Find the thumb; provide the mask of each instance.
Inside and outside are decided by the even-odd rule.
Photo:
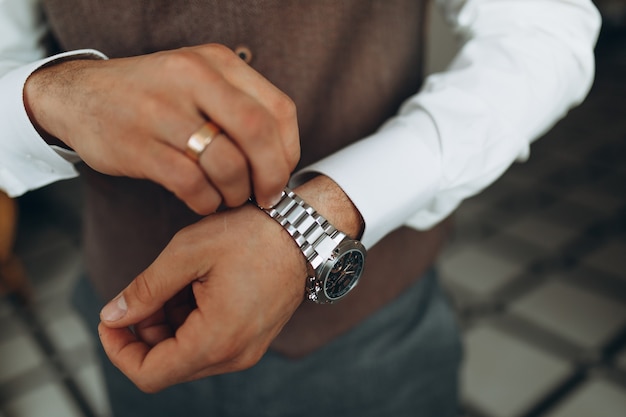
[[[196,273],[189,270],[190,263],[181,260],[169,255],[170,251],[166,248],[156,260],[144,271],[140,274],[118,295],[101,310],[100,316],[101,320],[106,326],[115,328],[124,327],[136,324],[152,315],[163,307],[165,303],[174,297],[187,285],[198,278]]]

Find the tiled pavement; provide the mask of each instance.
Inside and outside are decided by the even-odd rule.
[[[457,216],[457,231],[441,261],[440,270],[465,330],[466,358],[463,374],[464,417],[626,417],[626,164],[626,120],[624,102],[626,95],[626,35],[603,39],[598,50],[598,77],[590,98],[535,146],[529,162],[515,165],[503,178],[480,195],[465,202]],[[0,298],[0,417],[61,417],[106,416],[108,410],[92,348],[95,342],[89,338],[83,324],[68,305],[68,293],[81,268],[78,223],[80,215],[80,182],[70,181],[28,194],[20,200],[21,218],[17,248],[36,290],[32,308],[24,308],[9,297]]]
[[[497,182],[478,196],[465,202],[458,213],[456,235],[440,261],[440,271],[457,309],[465,332],[466,358],[463,376],[463,401],[468,417],[626,417],[626,151],[626,35],[603,36],[598,49],[597,81],[588,100],[533,146],[531,158],[527,163],[515,165]]]

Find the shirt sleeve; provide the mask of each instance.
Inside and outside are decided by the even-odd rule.
[[[460,50],[447,69],[426,79],[421,90],[403,104],[399,112],[375,133],[304,169],[295,176],[295,181],[314,171],[329,176],[347,193],[365,220],[363,243],[369,248],[391,231],[403,225],[421,229],[430,228],[447,216],[466,198],[476,194],[494,181],[517,159],[527,159],[531,142],[543,134],[572,107],[582,101],[590,89],[594,75],[594,47],[600,27],[600,16],[590,0],[547,0],[539,1],[517,0],[438,0],[438,4],[462,41]]]
[[[42,17],[39,0],[0,0],[0,189],[13,197],[56,181],[73,177],[77,175],[71,162],[72,158],[66,151],[49,146],[35,130],[26,112],[23,101],[23,87],[30,74],[42,66],[53,61],[68,59],[105,59],[105,55],[93,50],[78,50],[45,58],[45,51],[41,44],[48,27]]]

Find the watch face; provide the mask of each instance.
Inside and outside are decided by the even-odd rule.
[[[356,249],[352,249],[339,255],[328,274],[324,283],[324,290],[326,297],[330,300],[335,300],[340,298],[347,294],[356,284],[363,271],[364,261],[364,253]]]

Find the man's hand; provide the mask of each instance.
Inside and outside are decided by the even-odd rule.
[[[222,202],[231,207],[243,204],[253,192],[261,205],[268,207],[275,203],[299,159],[300,151],[295,106],[291,100],[230,50],[222,45],[211,44],[123,59],[66,61],[42,68],[31,75],[24,88],[24,100],[32,121],[42,133],[57,138],[76,152],[92,168],[106,174],[150,179],[166,187],[200,214],[211,214]],[[216,137],[201,155],[198,164],[185,155],[187,141],[208,119],[219,125],[225,133]]]
[[[243,207],[215,214],[179,232],[152,265],[132,282],[124,291],[103,309],[99,331],[104,348],[113,363],[144,391],[153,392],[174,384],[216,374],[245,369],[257,362],[303,300],[307,271],[305,259],[293,240],[281,226],[258,208],[248,205]],[[332,223],[352,237],[358,236],[362,228],[362,220],[357,210],[337,185],[325,176],[318,176],[295,191]]]
[[[171,385],[211,375],[245,369],[255,364],[262,356],[303,299],[306,271],[305,259],[287,233],[272,219],[256,207],[249,205],[212,215],[178,233],[151,266],[134,280],[103,312],[99,332],[103,346],[111,361],[143,391],[155,392]],[[129,329],[133,324],[134,332]]]

